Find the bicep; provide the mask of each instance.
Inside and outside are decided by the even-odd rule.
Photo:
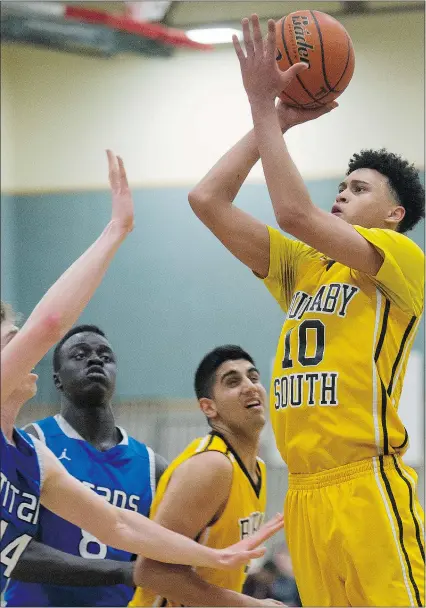
[[[259,276],[263,278],[267,276],[269,268],[270,245],[267,225],[236,206],[226,206],[218,204],[209,208],[206,212],[199,216],[201,220],[232,254]]]
[[[372,276],[376,275],[383,262],[383,258],[376,248],[357,232],[354,227],[343,220],[312,205],[307,216],[302,215],[289,219],[285,226],[280,226],[295,237],[333,260],[351,268]]]

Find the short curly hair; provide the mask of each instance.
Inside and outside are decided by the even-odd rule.
[[[419,174],[415,167],[399,155],[389,152],[384,148],[379,150],[365,149],[359,153],[355,153],[350,160],[348,166],[347,175],[358,169],[364,168],[373,169],[388,178],[390,188],[400,204],[405,210],[405,215],[398,227],[399,232],[404,233],[412,229],[421,219],[425,217],[425,191],[423,185],[421,184]]]

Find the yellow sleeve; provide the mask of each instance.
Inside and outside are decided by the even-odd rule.
[[[292,298],[297,278],[300,271],[300,266],[303,259],[310,258],[313,254],[314,250],[305,244],[299,241],[291,239],[285,236],[278,230],[268,226],[270,242],[270,254],[269,271],[267,277],[262,280],[269,291],[278,303],[284,312],[287,312]]]
[[[384,260],[379,272],[372,278],[390,300],[403,310],[416,316],[420,316],[423,310],[424,300],[425,254],[411,239],[400,233],[385,229],[371,229],[355,226],[353,227],[380,252]]]

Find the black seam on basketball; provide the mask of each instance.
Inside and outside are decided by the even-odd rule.
[[[409,577],[414,590],[418,606],[422,606],[419,590],[414,578],[409,557],[404,544],[404,539],[403,524],[391,486],[384,469],[383,456],[379,456],[380,470],[381,475],[388,495],[397,524],[399,533],[399,542],[402,552],[403,552],[408,570]]]
[[[288,61],[290,66],[294,65],[289,54],[285,37],[285,23],[287,16],[285,16],[282,21],[281,34],[284,49],[286,53]],[[321,106],[325,106],[326,104],[319,101],[313,96],[305,86],[302,81],[298,74],[296,77],[300,85],[310,98]],[[297,104],[302,107],[306,104]]]
[[[320,46],[321,54],[321,58],[323,77],[325,83],[330,93],[331,91],[331,87],[328,81],[326,73],[325,57],[324,52],[322,35],[320,27],[318,22],[314,14],[314,11],[309,11],[315,24],[317,30]]]
[[[394,362],[391,373],[391,377],[387,391],[387,393],[390,397],[393,389],[393,384],[395,376],[395,373],[403,353],[404,348],[409,335],[413,327],[416,320],[416,316],[413,316],[410,321],[405,331],[401,342],[400,347]]]
[[[302,108],[307,104],[301,104],[287,93],[284,91],[279,95],[283,96],[284,95],[294,103],[296,107],[298,107]],[[312,104],[311,103],[310,101],[308,105]]]
[[[335,92],[340,92],[336,88],[341,81],[345,74],[346,73],[351,55],[351,41],[348,35],[346,34],[347,39],[348,43],[348,53],[346,62],[345,67],[341,76],[332,89]]]
[[[398,465],[396,457],[392,455],[394,462],[395,468],[398,474],[408,487],[409,497],[409,508],[414,524],[416,532],[416,537],[419,548],[423,561],[425,561],[425,552],[421,540],[420,528],[417,520],[414,513],[413,504],[413,491],[411,485],[402,473]]]

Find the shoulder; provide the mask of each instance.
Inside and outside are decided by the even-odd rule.
[[[366,228],[358,226],[354,226],[356,231],[372,244],[385,253],[390,253],[396,257],[404,258],[408,262],[418,262],[424,265],[424,252],[414,241],[404,234],[397,232],[393,230],[376,228]]]
[[[232,480],[233,472],[233,466],[231,460],[225,453],[220,451],[210,450],[194,454],[180,464],[174,472],[174,476],[185,477],[190,478],[193,482],[201,485],[212,484],[217,484],[221,485]]]

